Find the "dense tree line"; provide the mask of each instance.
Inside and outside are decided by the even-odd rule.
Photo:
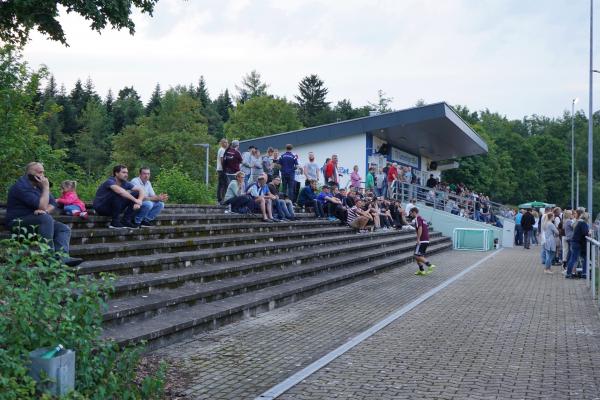
[[[71,89],[59,84],[47,70],[32,71],[20,58],[20,51],[5,46],[0,52],[0,91],[6,101],[0,103],[2,131],[0,157],[3,167],[0,173],[0,189],[4,198],[8,183],[21,173],[21,167],[30,160],[37,159],[50,163],[57,180],[62,176],[70,176],[85,182],[95,182],[107,174],[113,162],[125,163],[133,169],[146,164],[158,175],[162,169],[180,168],[194,180],[201,181],[204,173],[204,149],[193,144],[211,143],[213,159],[216,142],[223,137],[244,139],[365,116],[372,110],[388,113],[392,99],[381,89],[376,94],[376,101],[355,108],[349,100],[343,99],[334,104],[328,98],[328,90],[323,80],[316,74],[309,74],[298,83],[298,93],[292,102],[269,92],[269,86],[257,71],[252,71],[242,78],[233,95],[225,88],[215,98],[209,93],[204,75],[196,83],[165,89],[158,84],[145,104],[134,87],[123,87],[114,95],[111,90],[103,96],[98,93],[91,78],[84,81],[78,80]],[[497,201],[516,204],[525,200],[541,200],[567,205],[570,197],[570,133],[571,115],[567,112],[560,118],[549,118],[535,115],[514,121],[488,110],[472,111],[462,105],[455,109],[489,145],[489,155],[460,159],[460,168],[446,172],[443,178],[449,181],[462,182],[475,189],[489,194]],[[575,114],[576,142],[576,168],[582,173],[580,198],[584,201],[586,194],[585,174],[587,163],[587,119],[583,111]],[[599,165],[600,151],[596,150],[595,165]],[[417,105],[425,104],[423,100],[418,100]]]

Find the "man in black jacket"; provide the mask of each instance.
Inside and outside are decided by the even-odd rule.
[[[531,208],[528,208],[523,216],[521,220],[521,225],[524,237],[524,249],[530,249],[531,236],[534,224],[535,224],[535,219],[531,212]]]

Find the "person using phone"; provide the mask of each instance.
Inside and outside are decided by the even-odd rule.
[[[32,226],[44,238],[48,240],[53,249],[67,254],[63,260],[69,266],[79,265],[83,260],[79,258],[68,257],[71,231],[68,226],[54,219],[51,215],[57,204],[54,198],[50,193],[50,183],[45,175],[44,165],[38,162],[30,162],[25,169],[25,175],[18,179],[16,183],[10,187],[7,200],[6,224],[8,229],[22,233],[22,229],[29,230]]]

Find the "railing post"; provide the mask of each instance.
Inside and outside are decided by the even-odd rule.
[[[585,260],[586,280],[586,284],[589,289],[590,286],[590,278],[591,278],[590,274],[591,248],[591,243],[590,241],[586,241],[586,255]]]
[[[592,243],[588,241],[588,245],[590,249],[591,261],[590,267],[588,270],[588,276],[592,275],[591,276],[591,277],[592,300],[596,298],[596,270],[595,272],[596,266],[596,258],[597,246],[592,246]]]

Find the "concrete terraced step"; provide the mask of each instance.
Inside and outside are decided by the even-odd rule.
[[[171,239],[189,237],[240,234],[247,234],[261,232],[269,232],[311,228],[329,227],[339,225],[339,222],[332,222],[325,220],[314,220],[307,219],[290,222],[270,223],[258,222],[254,220],[239,222],[203,224],[169,225],[146,227],[138,229],[113,229],[107,228],[85,229],[74,229],[71,233],[71,246],[75,245],[132,241],[138,241],[160,239]]]
[[[75,245],[70,247],[70,255],[74,257],[83,257],[87,259],[110,259],[114,258],[148,254],[167,253],[205,248],[218,248],[248,244],[258,244],[262,242],[269,242],[294,238],[298,240],[314,237],[329,236],[346,233],[352,230],[348,227],[339,225],[332,227],[326,227],[318,229],[301,229],[289,231],[262,232],[258,233],[225,235],[210,237],[195,237],[171,239],[163,239],[106,243]]]
[[[260,312],[269,310],[312,295],[321,291],[349,283],[364,275],[407,263],[413,260],[412,251],[375,260],[364,265],[355,265],[330,271],[258,290],[219,300],[209,303],[205,303],[166,313],[141,321],[137,321],[105,328],[103,333],[104,337],[112,338],[122,345],[138,342],[143,340],[148,341],[148,350],[172,343],[185,337],[223,325]],[[448,241],[431,246],[428,252],[433,253],[449,249],[453,245]]]
[[[210,263],[246,259],[253,257],[259,257],[266,254],[285,253],[293,251],[331,244],[342,244],[367,240],[378,240],[383,237],[406,234],[414,236],[414,232],[399,233],[398,231],[380,231],[373,235],[357,234],[349,230],[347,234],[330,237],[319,237],[300,241],[294,240],[286,240],[265,243],[244,245],[232,247],[215,248],[174,253],[167,253],[109,259],[101,259],[86,261],[78,267],[78,274],[97,274],[103,272],[117,273],[121,275],[133,273],[151,272],[191,266],[199,262]]]
[[[171,289],[182,285],[189,281],[206,282],[234,277],[272,268],[282,268],[299,264],[303,264],[318,259],[324,259],[334,257],[339,254],[357,253],[383,247],[408,243],[414,244],[414,234],[385,237],[381,237],[377,240],[371,240],[362,242],[345,244],[335,246],[335,252],[332,252],[330,247],[322,246],[295,252],[279,253],[268,256],[257,257],[213,264],[207,264],[199,263],[199,265],[162,271],[119,276],[114,283],[114,292],[110,295],[113,299],[133,295],[146,294],[151,291],[155,291],[165,287]],[[441,238],[441,234],[437,232],[431,232],[431,240]]]
[[[183,286],[173,289],[154,291],[142,296],[109,300],[108,309],[103,315],[105,323],[126,323],[131,321],[143,319],[199,303],[207,303],[244,292],[283,283],[290,280],[297,279],[329,270],[343,268],[360,263],[368,263],[375,259],[383,257],[392,257],[398,254],[407,252],[411,254],[414,249],[413,241],[362,252],[348,254],[340,253],[336,247],[329,250],[338,254],[334,257],[292,266],[282,269],[276,268],[237,277],[203,283],[190,282]],[[431,241],[431,245],[447,242],[447,238],[439,238]]]
[[[182,212],[175,214],[161,214],[157,217],[156,222],[158,226],[165,225],[207,224],[210,223],[228,223],[248,221],[260,221],[263,217],[258,214],[213,213],[188,213]],[[91,215],[85,220],[78,217],[74,217],[65,215],[54,215],[55,219],[68,225],[73,229],[90,229],[107,228],[110,221],[109,217]],[[300,219],[314,219],[314,214],[310,213],[297,213],[296,217]],[[4,225],[4,216],[0,216],[0,230],[7,231]]]

